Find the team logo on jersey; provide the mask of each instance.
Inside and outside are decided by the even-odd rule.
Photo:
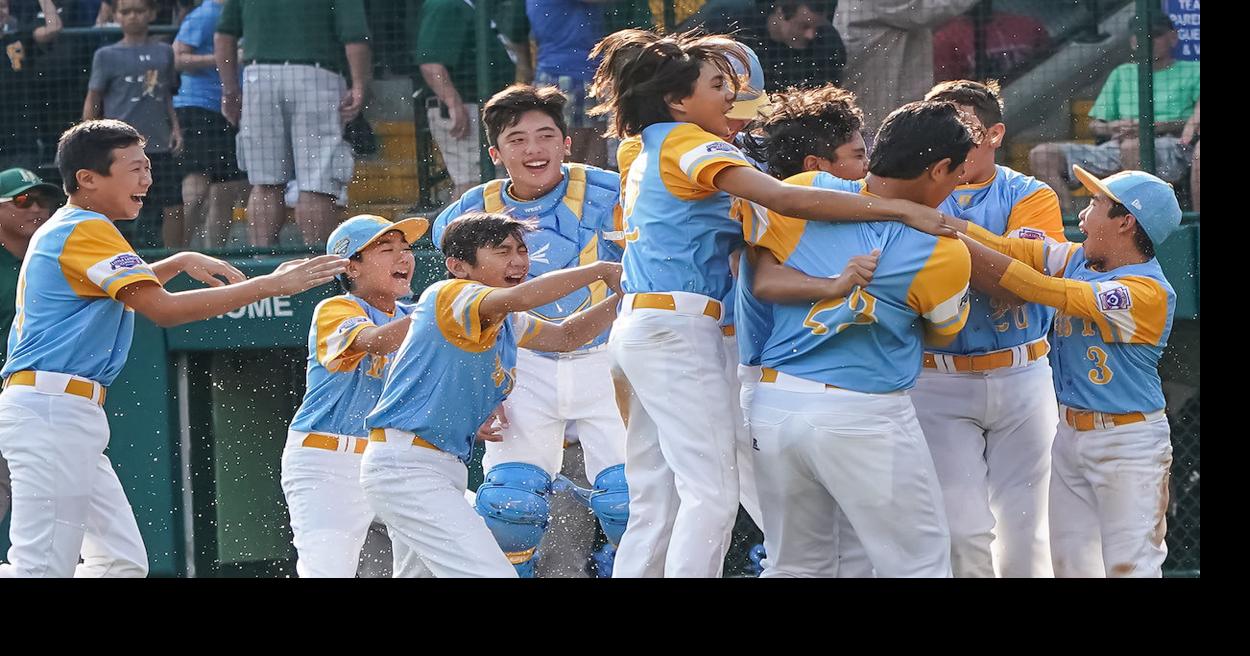
[[[966,207],[971,202],[972,198],[972,194],[961,194],[958,198],[958,204],[962,207]]]
[[[130,253],[124,253],[113,258],[109,263],[110,269],[114,271],[121,269],[128,269],[137,267],[143,265],[144,261],[137,255]]]
[[[738,153],[738,149],[733,145],[723,141],[706,143],[705,148],[707,153],[722,152]]]
[[[350,242],[350,238],[344,237],[335,243],[332,249],[332,252],[337,255],[345,255],[348,249]]]
[[[529,254],[529,258],[531,261],[546,264],[550,264],[548,258],[548,254],[550,247],[550,243],[546,243]]]
[[[368,318],[358,316],[347,319],[340,324],[336,332],[341,333],[348,333],[356,327],[362,324],[369,322]]]
[[[1131,308],[1131,297],[1127,289],[1122,286],[1117,286],[1100,292],[1097,296],[1098,307],[1103,311],[1108,311],[1123,310]]]
[[[1046,235],[1043,231],[1025,227],[1017,230],[1017,237],[1023,239],[1044,240]]]

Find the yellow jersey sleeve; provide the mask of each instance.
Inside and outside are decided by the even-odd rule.
[[[933,251],[913,280],[907,294],[909,306],[922,317],[926,325],[926,333],[940,337],[949,337],[958,333],[965,325],[969,312],[968,290],[971,271],[971,258],[967,248],[960,240],[952,238],[937,238]]]
[[[1016,203],[1009,214],[1007,226],[1007,235],[1014,237],[1048,237],[1057,242],[1066,242],[1062,221],[1062,216],[1057,195],[1050,187],[1043,186],[1037,189]]]
[[[633,136],[625,139],[620,142],[617,151],[617,167],[620,173],[621,186],[622,190],[629,173],[630,168],[640,153],[642,148],[642,141],[640,136]]]
[[[537,318],[530,314],[525,312],[513,312],[510,316],[518,347],[524,347],[531,342],[534,337],[540,333],[545,326],[551,323]]]
[[[64,244],[58,260],[63,274],[72,291],[80,297],[89,298],[109,297],[115,299],[122,288],[131,284],[142,281],[160,282],[148,264],[137,255],[111,222],[105,219],[89,219],[81,222],[71,231]]]
[[[718,191],[713,182],[718,173],[731,166],[751,166],[737,147],[692,124],[682,124],[672,130],[665,139],[660,154],[660,176],[669,192],[681,200],[700,200]]]
[[[1024,300],[1054,307],[1069,315],[1094,321],[1104,342],[1117,343],[1159,344],[1167,321],[1168,304],[1167,293],[1159,282],[1145,277],[1127,276],[1110,281],[1098,282],[1072,280],[1044,275],[1017,262],[1011,264],[1000,280],[1001,285]]]
[[[347,297],[335,297],[322,302],[316,309],[314,319],[316,326],[316,355],[318,362],[330,372],[339,373],[351,371],[359,364],[366,354],[364,351],[348,355],[347,352],[361,331],[374,325],[360,305]]]
[[[484,351],[492,346],[499,328],[499,323],[484,329],[480,309],[481,302],[494,288],[463,279],[447,281],[437,291],[436,300],[436,318],[439,329],[444,338],[462,350],[476,353]]]
[[[735,198],[736,216],[742,223],[744,239],[750,244],[767,248],[782,263],[786,262],[797,247],[808,224],[807,221],[782,215],[753,202]],[[786,179],[785,183],[803,186],[812,186],[813,181],[820,172],[804,172]]]

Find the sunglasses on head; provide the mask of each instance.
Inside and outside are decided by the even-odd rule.
[[[51,207],[54,203],[53,199],[44,194],[38,193],[24,193],[13,196],[11,200],[19,209],[27,209],[37,204],[42,207]]]

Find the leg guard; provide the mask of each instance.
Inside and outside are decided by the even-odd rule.
[[[625,530],[629,515],[629,494],[623,464],[605,468],[594,480],[594,491],[590,499],[590,506],[599,520],[606,536],[611,544],[618,545]]]
[[[503,551],[522,577],[532,577],[534,570],[534,555],[549,524],[549,508],[550,476],[541,469],[530,464],[511,462],[498,464],[487,473],[476,495],[476,510],[483,518]]]

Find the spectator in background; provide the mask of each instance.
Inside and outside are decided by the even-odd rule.
[[[564,108],[564,116],[572,142],[570,160],[603,168],[607,162],[607,151],[602,133],[606,125],[604,121],[586,115],[593,104],[588,104],[589,89],[598,63],[588,57],[591,49],[605,35],[604,6],[613,0],[526,0],[525,6],[537,52],[534,82],[536,86],[556,86],[569,99]]]
[[[118,119],[131,125],[148,139],[144,150],[151,161],[152,184],[148,191],[140,217],[135,223],[132,242],[139,248],[180,242],[182,204],[178,171],[174,158],[182,149],[182,134],[172,101],[176,76],[173,50],[170,45],[150,38],[149,27],[156,15],[155,0],[117,0],[116,16],[122,28],[123,38],[118,43],[100,48],[95,53],[82,116],[83,121],[103,118]],[[161,224],[159,238],[155,226]]]
[[[206,0],[183,20],[173,44],[176,68],[181,74],[181,84],[173,102],[183,132],[185,144],[179,163],[182,174],[183,228],[176,242],[166,241],[166,247],[189,248],[194,237],[209,247],[225,246],[235,200],[246,196],[245,176],[237,167],[236,142],[237,129],[221,115],[222,85],[213,52],[214,31],[225,0]]]
[[[973,19],[967,14],[955,17],[940,27],[934,34],[934,82],[965,79],[1002,79],[1011,75],[1014,70],[1032,61],[1050,48],[1050,37],[1044,24],[1036,18],[1019,14],[994,11],[985,26],[985,45],[987,68],[983,71],[976,71],[976,55]]]
[[[409,33],[412,37],[414,62],[419,65],[421,79],[434,96],[424,100],[430,130],[454,186],[452,200],[456,199],[481,182],[481,121],[477,90],[475,16],[476,8],[465,0],[408,0]],[[518,54],[522,49],[514,44],[524,41],[524,35],[517,39],[515,24],[508,20],[503,29],[493,18],[490,25],[493,33],[489,46],[490,75],[487,85],[489,94],[501,90],[515,81]],[[505,4],[495,15],[508,16]]]
[[[202,0],[159,0],[156,8],[158,21],[162,23],[168,23],[176,26],[181,24],[185,17]],[[105,26],[117,22],[116,12],[117,0],[81,0],[86,4],[98,5],[95,22],[96,26]]]
[[[64,199],[60,189],[43,181],[31,171],[23,168],[11,168],[0,172],[0,366],[5,362],[10,328],[14,320],[17,285],[22,261],[34,232],[49,219],[55,209],[61,205]],[[6,461],[0,455],[0,522],[7,514],[11,499],[10,478]]]
[[[838,0],[760,0],[753,5],[730,1],[710,2],[679,27],[683,30],[701,26],[710,32],[731,34],[737,40],[752,48],[759,58],[764,71],[768,91],[777,91],[793,86],[818,86],[842,81],[846,55],[841,37],[830,21],[838,5]]]
[[[873,135],[889,113],[901,105],[921,99],[934,83],[934,55],[933,28],[971,8],[980,0],[842,0],[834,17],[834,23],[846,44],[847,58],[844,86],[856,94],[864,114],[864,135]]]
[[[273,246],[284,221],[283,193],[287,183],[294,178],[300,190],[294,214],[305,244],[322,244],[339,221],[333,199],[344,196],[354,168],[353,153],[343,137],[343,126],[362,111],[372,74],[370,37],[361,0],[226,0],[214,39],[215,56],[223,87],[222,114],[240,129],[238,160],[252,186],[247,206],[250,243],[254,246]],[[243,83],[240,91],[237,53],[239,39],[243,38]],[[342,74],[350,72],[350,87]]]
[[[38,0],[44,17],[42,25],[24,24],[11,14],[12,0],[0,0],[0,95],[0,169],[22,164],[30,165],[39,163],[37,135],[34,125],[38,105],[47,101],[33,94],[34,71],[31,62],[39,51],[54,42],[62,29],[62,22],[52,0]]]
[[[1138,64],[1129,62],[1121,65],[1112,71],[1089,112],[1091,132],[1105,141],[1097,145],[1074,143],[1042,143],[1029,152],[1029,160],[1034,175],[1051,186],[1058,193],[1064,212],[1075,212],[1072,191],[1080,184],[1071,177],[1072,165],[1079,165],[1098,178],[1103,178],[1119,171],[1139,168],[1138,107]],[[1171,184],[1180,181],[1189,169],[1191,152],[1180,136],[1196,109],[1200,94],[1200,63],[1196,61],[1176,61],[1173,52],[1177,42],[1177,33],[1166,15],[1156,14],[1151,24],[1155,138],[1156,175]],[[1132,50],[1138,51],[1136,37],[1130,37]]]

